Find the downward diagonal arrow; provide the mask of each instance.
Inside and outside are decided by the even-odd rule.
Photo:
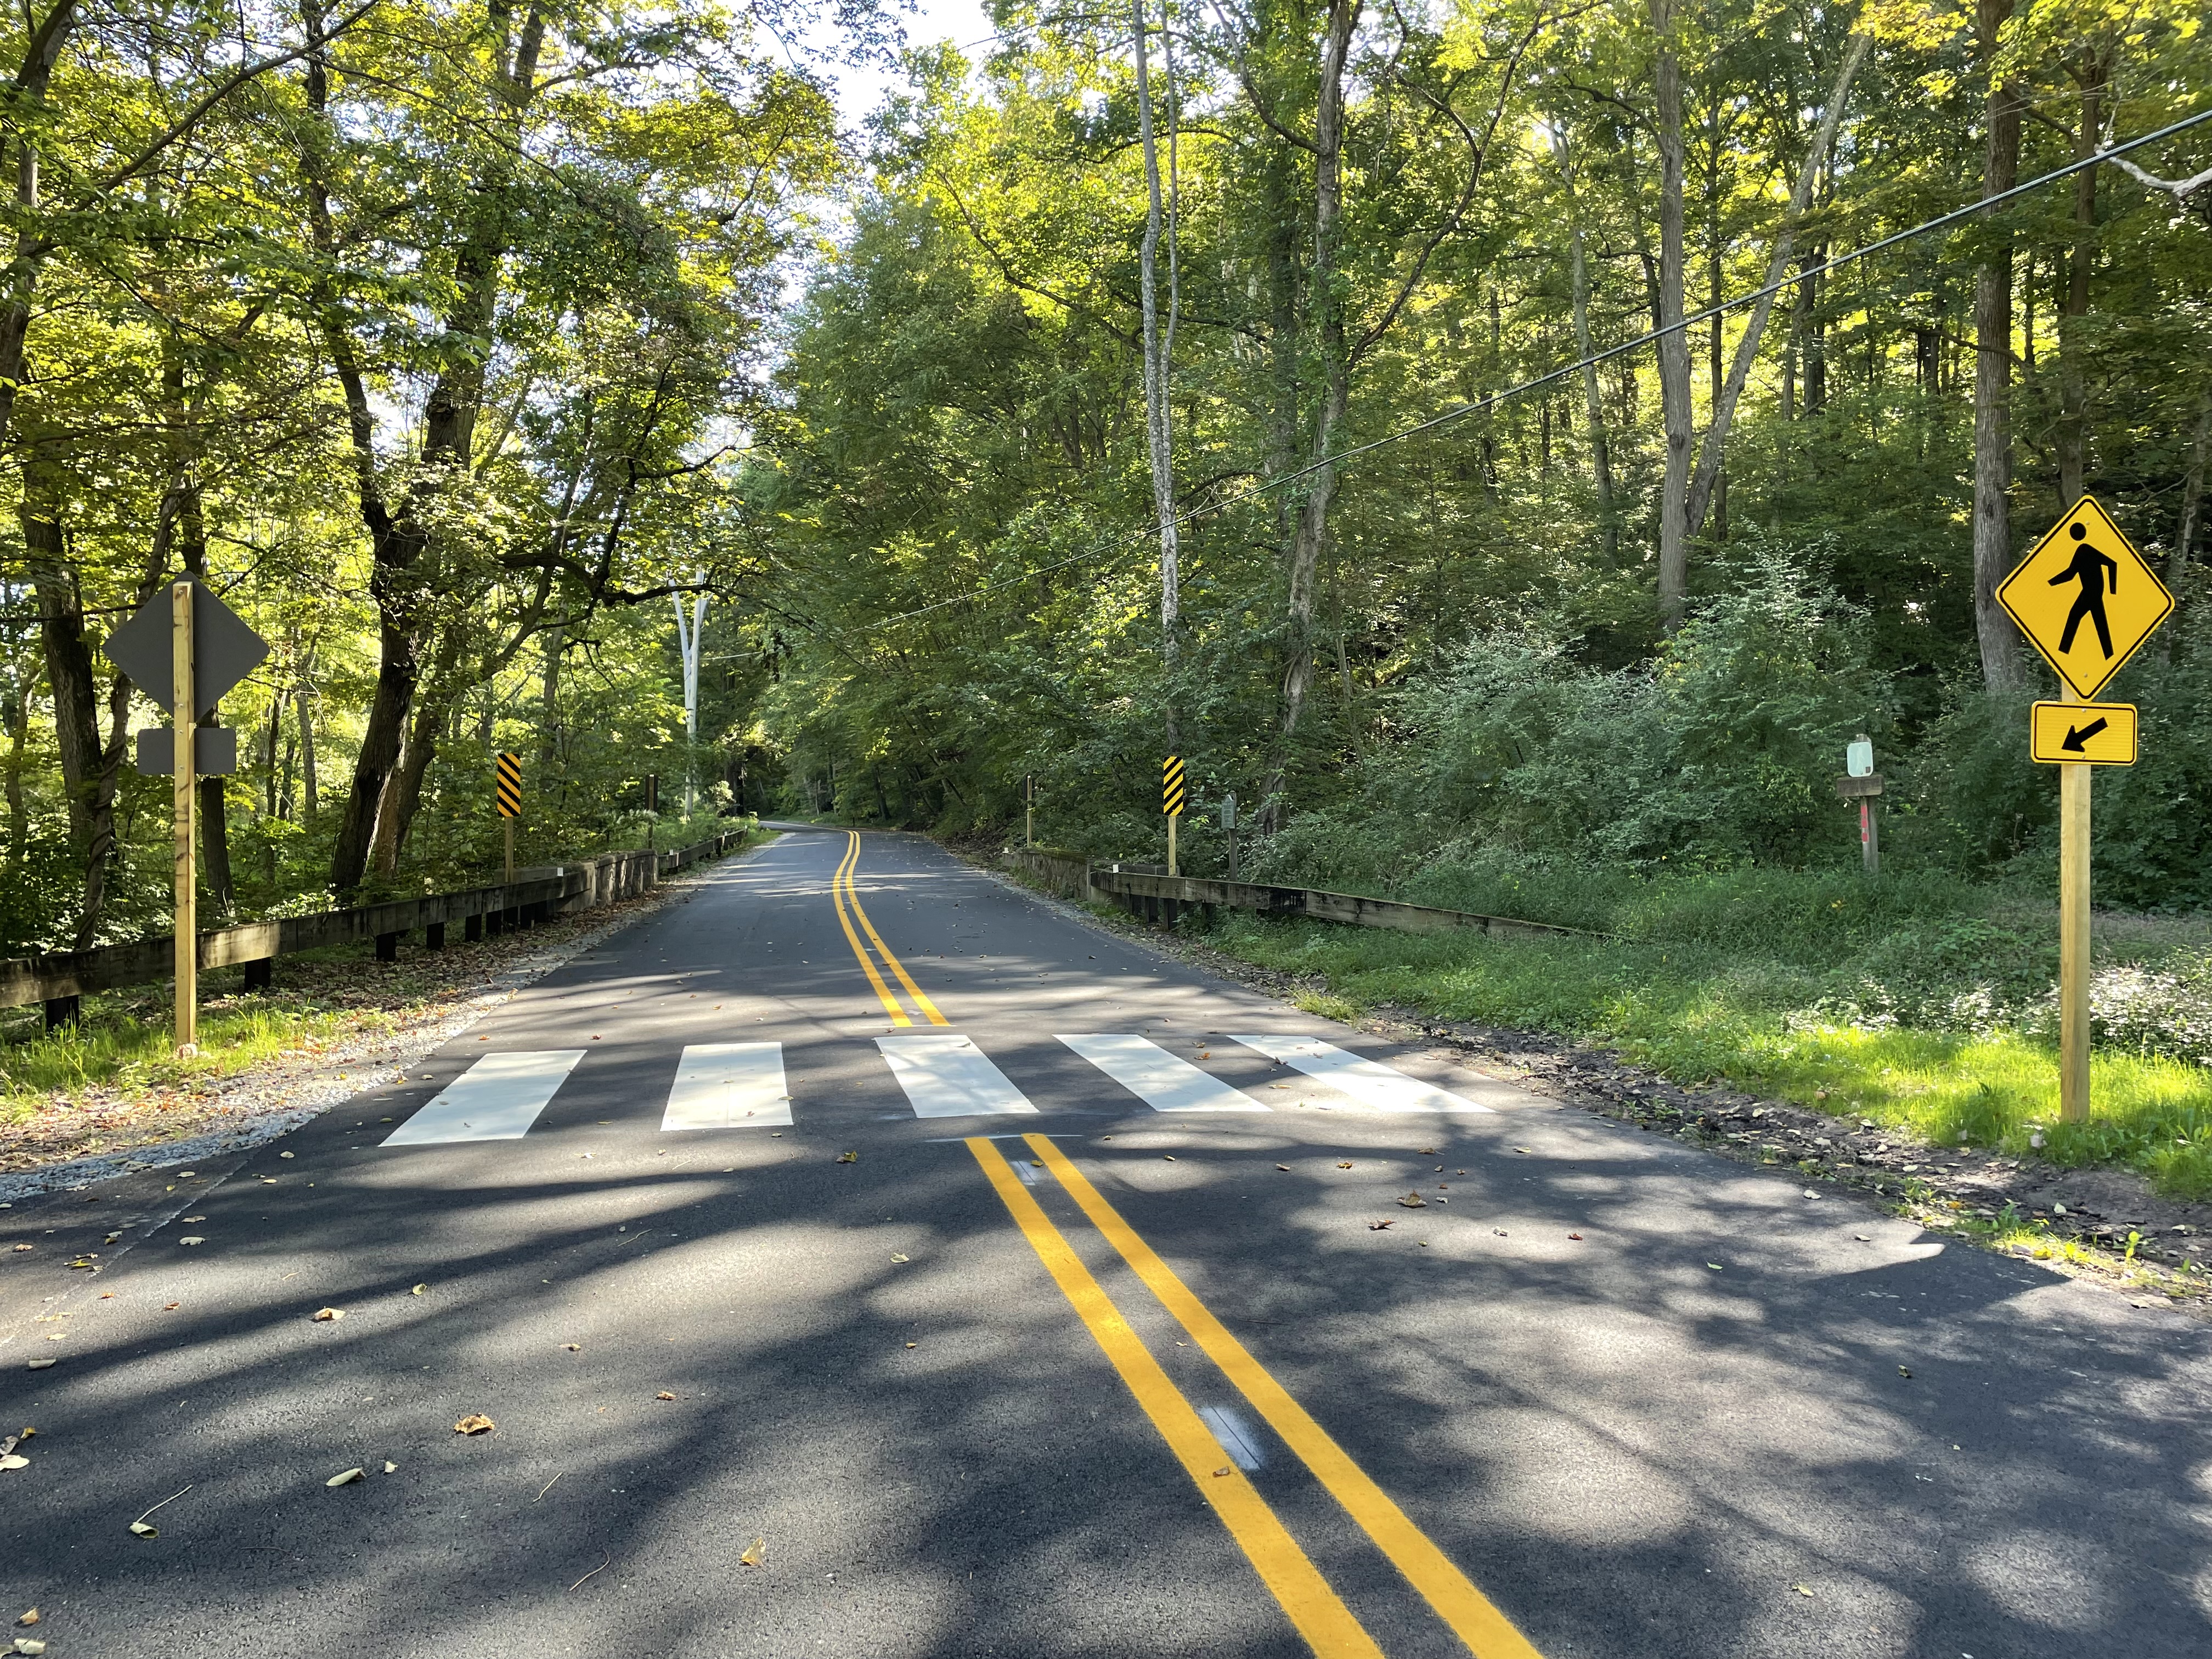
[[[2108,720],[2101,716],[2086,726],[2077,728],[2070,726],[2067,735],[2061,745],[2063,750],[2071,752],[2082,752],[2087,740],[2106,730],[2108,726]]]

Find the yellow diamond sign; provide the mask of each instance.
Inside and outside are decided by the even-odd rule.
[[[2094,698],[2171,613],[2174,601],[2150,568],[2096,500],[2085,495],[1996,588],[1996,598],[2060,677],[2081,699]]]

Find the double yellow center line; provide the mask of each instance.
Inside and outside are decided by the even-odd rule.
[[[833,900],[842,930],[868,981],[895,1026],[912,1026],[915,1022],[885,981],[853,923],[855,918],[876,952],[930,1024],[943,1027],[949,1024],[876,932],[861,905],[852,876],[860,855],[861,842],[859,833],[848,831],[848,847],[832,879]]]
[[[1318,1659],[1381,1659],[1381,1650],[1223,1449],[990,1140],[976,1137],[965,1141],[1022,1232],[1204,1498],[1209,1501]],[[1024,1142],[1160,1303],[1478,1659],[1541,1659],[1537,1650],[1232,1335],[1047,1137],[1030,1133]]]

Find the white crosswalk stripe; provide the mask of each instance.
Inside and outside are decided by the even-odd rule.
[[[1126,1034],[1060,1035],[1058,1039],[1158,1111],[1266,1111],[1269,1109],[1141,1036]]]
[[[1317,1039],[1276,1035],[1234,1036],[1232,1039],[1354,1097],[1376,1110],[1388,1112],[1428,1110],[1490,1112],[1494,1109]]]
[[[1036,1113],[1036,1109],[967,1037],[949,1032],[877,1037],[875,1041],[904,1091],[917,1118]]]
[[[663,1131],[791,1126],[793,1121],[780,1042],[755,1042],[689,1045],[684,1047],[661,1124]]]
[[[584,1054],[581,1050],[514,1052],[483,1055],[461,1076],[420,1109],[380,1144],[386,1147],[520,1138],[526,1134]]]

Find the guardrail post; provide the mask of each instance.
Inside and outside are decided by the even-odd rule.
[[[264,957],[248,961],[244,965],[243,989],[250,993],[264,993],[271,988],[273,975],[273,958]]]
[[[442,951],[445,947],[445,922],[429,923],[426,928],[426,948],[434,951]]]
[[[379,962],[392,963],[397,961],[398,935],[395,933],[386,933],[375,935],[375,957]]]
[[[44,1003],[44,1027],[49,1032],[80,1024],[81,1019],[81,1000],[78,994],[46,999]]]
[[[485,931],[485,917],[481,912],[465,918],[464,927],[464,943],[479,943],[483,938]]]

